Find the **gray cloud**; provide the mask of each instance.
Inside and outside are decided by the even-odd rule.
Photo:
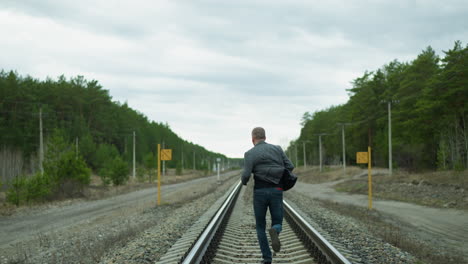
[[[0,2],[0,34],[7,37],[0,41],[2,67],[41,78],[47,77],[84,75],[88,79],[98,79],[116,100],[128,101],[131,106],[144,113],[152,120],[168,122],[176,132],[191,141],[232,156],[241,156],[250,143],[245,137],[253,126],[262,125],[269,129],[271,142],[279,144],[298,136],[300,119],[305,111],[313,111],[346,102],[347,94],[345,90],[353,79],[363,74],[365,70],[374,70],[394,59],[405,61],[414,59],[421,50],[430,44],[439,53],[452,47],[455,40],[466,41],[468,20],[468,2],[459,0],[429,1],[308,1],[304,0],[278,1],[259,0],[255,1],[109,1],[104,0],[62,1],[58,0],[20,1],[7,0]]]

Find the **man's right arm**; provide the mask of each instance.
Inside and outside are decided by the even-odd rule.
[[[253,162],[249,156],[247,151],[244,155],[244,169],[242,174],[241,179],[243,185],[246,185],[250,178],[253,168]]]

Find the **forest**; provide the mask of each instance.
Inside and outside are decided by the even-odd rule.
[[[438,56],[430,46],[425,49],[411,62],[402,62],[394,60],[376,70],[366,72],[361,76],[352,81],[351,88],[347,90],[349,99],[345,104],[334,106],[313,113],[307,112],[303,115],[300,136],[289,144],[287,151],[294,162],[298,165],[318,165],[320,158],[319,140],[321,140],[322,158],[322,165],[337,165],[343,163],[343,133],[345,137],[345,158],[346,164],[356,165],[356,152],[361,151],[366,152],[369,145],[372,149],[372,165],[385,168],[389,166],[389,109],[391,116],[391,134],[392,167],[410,170],[464,170],[468,168],[468,45],[463,47],[461,41],[456,41],[452,49],[444,52],[444,56]]]
[[[90,172],[93,172],[115,184],[123,184],[132,170],[134,134],[136,161],[139,175],[146,169],[156,168],[157,143],[172,150],[173,159],[165,164],[167,168],[176,168],[179,174],[184,169],[202,170],[208,172],[214,165],[216,158],[221,158],[224,165],[239,165],[239,160],[232,160],[221,154],[212,152],[199,145],[186,141],[173,132],[168,124],[151,121],[143,114],[129,107],[127,103],[114,101],[108,91],[95,80],[87,80],[82,76],[67,79],[64,75],[54,79],[39,80],[29,76],[21,76],[16,72],[1,70],[0,78],[0,188],[3,183],[3,189],[23,184],[19,180],[31,180],[40,181],[44,179],[32,175],[45,171],[47,175],[53,174],[58,178],[60,173],[75,174],[75,179],[87,178],[82,183],[87,184]],[[44,150],[43,168],[41,168],[40,136],[41,125]],[[63,172],[55,171],[62,166]],[[66,170],[75,168],[74,172]],[[62,186],[65,181],[60,181]]]

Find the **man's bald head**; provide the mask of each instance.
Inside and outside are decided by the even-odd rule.
[[[252,131],[251,136],[252,134],[252,140],[255,146],[256,142],[257,142],[266,140],[265,129],[261,127],[255,127]]]

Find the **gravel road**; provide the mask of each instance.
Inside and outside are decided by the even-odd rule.
[[[385,200],[373,200],[373,209],[385,213],[392,218],[390,220],[404,228],[406,231],[435,246],[443,245],[443,248],[452,248],[462,253],[467,260],[468,258],[468,219],[468,212],[460,210],[431,208],[408,203]],[[300,182],[296,186],[294,190],[311,198],[332,201],[344,204],[349,204],[364,207],[368,207],[368,198],[366,195],[348,194],[335,191],[332,186],[341,181],[318,184],[309,184]]]

